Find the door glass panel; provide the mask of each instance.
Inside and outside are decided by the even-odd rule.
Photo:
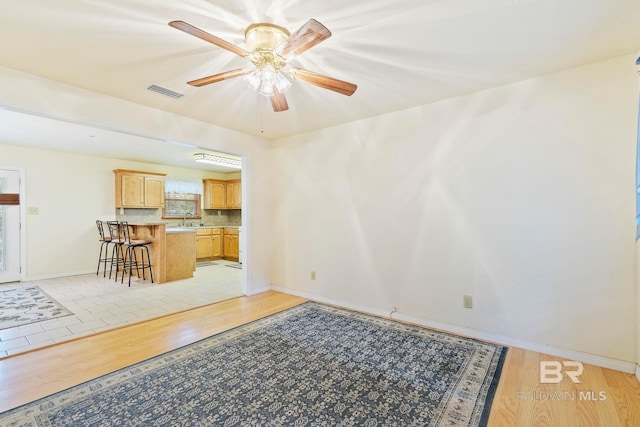
[[[5,248],[6,242],[5,234],[6,224],[6,209],[0,206],[0,272],[5,271],[6,261],[6,252]],[[4,179],[0,178],[0,194],[3,193]]]
[[[10,205],[0,205],[0,283],[5,283],[19,281],[21,277],[21,246],[20,223],[20,205],[8,204]],[[19,172],[15,170],[0,169],[0,194],[19,194],[20,188],[20,181]]]
[[[6,252],[5,248],[6,242],[5,234],[6,214],[6,208],[0,206],[0,272],[5,271],[6,259]]]

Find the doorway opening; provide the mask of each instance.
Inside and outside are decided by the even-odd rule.
[[[21,171],[16,169],[0,169],[0,283],[21,281],[22,261],[21,205]]]

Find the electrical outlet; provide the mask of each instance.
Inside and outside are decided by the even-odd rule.
[[[463,304],[464,308],[471,309],[473,306],[472,296],[468,295],[464,295],[463,298]]]
[[[311,280],[316,280],[316,273],[315,271],[311,271]]]
[[[393,313],[397,312],[397,306],[393,305],[391,309],[392,314]]]

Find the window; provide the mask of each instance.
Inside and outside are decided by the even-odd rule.
[[[165,193],[165,206],[163,212],[163,218],[201,218],[200,205],[200,194],[186,193],[168,192],[170,193]]]
[[[188,218],[201,218],[201,203],[200,201],[203,188],[202,181],[188,181],[172,179],[165,179],[165,202],[163,212],[163,218],[187,219]]]

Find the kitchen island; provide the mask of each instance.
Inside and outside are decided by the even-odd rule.
[[[130,223],[129,224],[133,239],[144,240],[151,243],[149,247],[154,280],[155,283],[163,283],[192,277],[195,270],[196,234],[194,229],[184,228],[167,228],[166,223],[162,222],[154,223],[150,222],[142,223]]]
[[[167,282],[182,279],[191,278],[196,269],[196,230],[192,228],[168,228],[166,232],[166,259],[165,263],[166,267],[165,272]]]

